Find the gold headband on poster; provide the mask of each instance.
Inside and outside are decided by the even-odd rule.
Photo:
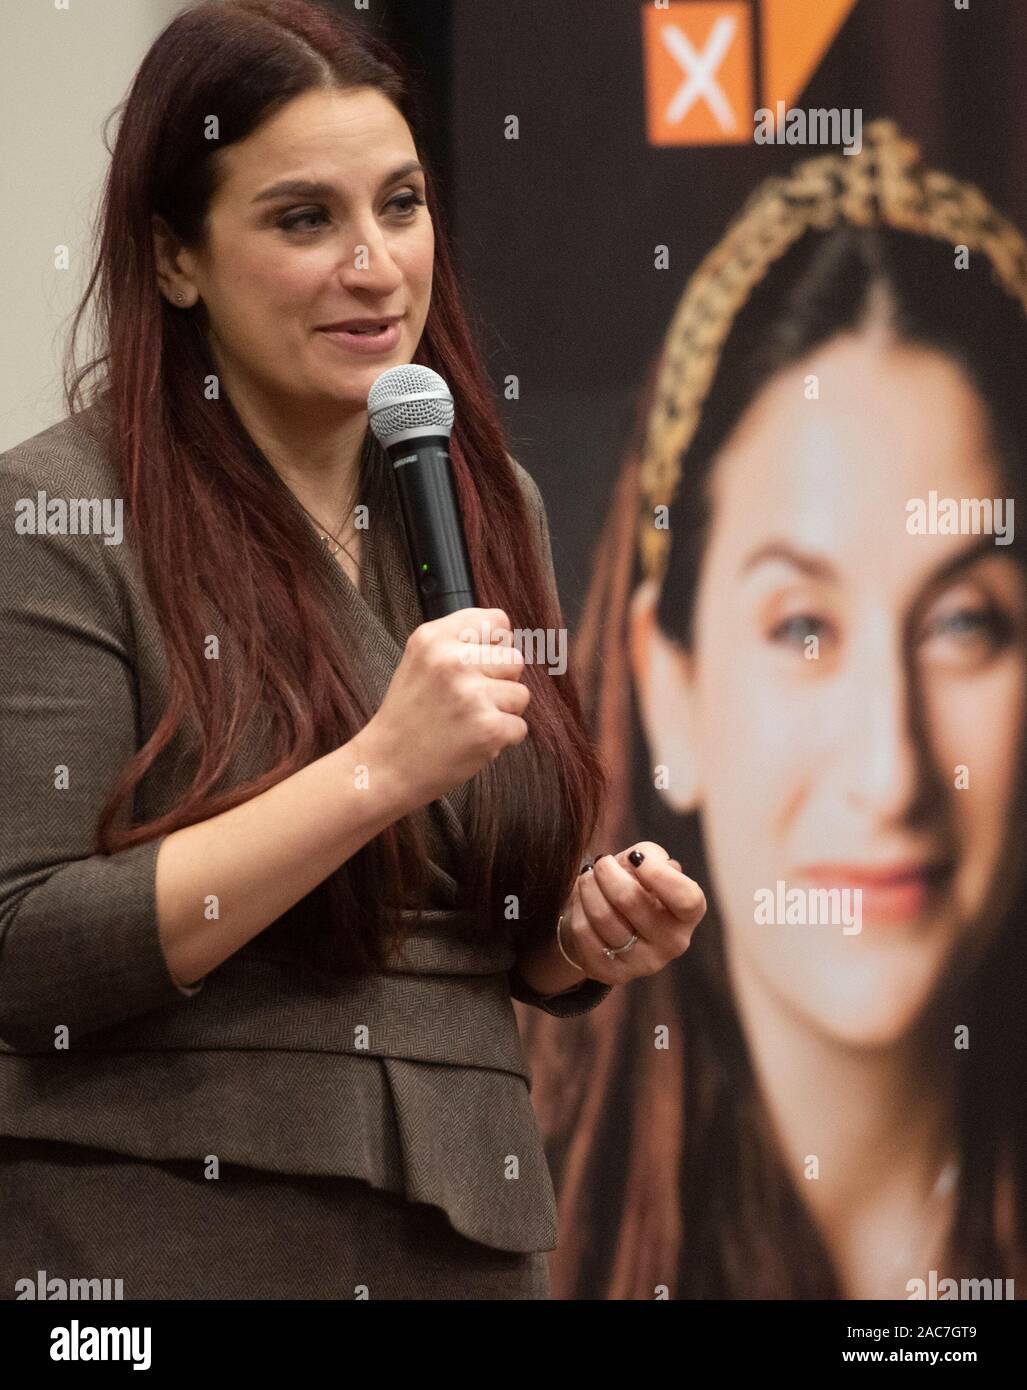
[[[682,458],[694,436],[725,342],[737,315],[767,270],[809,229],[828,230],[845,221],[857,227],[889,226],[987,255],[998,283],[1027,310],[1027,241],[1012,223],[998,213],[975,187],[923,166],[918,146],[902,136],[893,122],[881,119],[865,127],[862,150],[857,155],[833,154],[804,160],[786,177],[772,177],[756,189],[719,244],[708,254],[690,280],[666,334],[640,462],[641,506],[638,534],[639,551],[645,575],[662,581],[669,549],[670,531],[654,524],[655,507],[672,503],[679,479]]]

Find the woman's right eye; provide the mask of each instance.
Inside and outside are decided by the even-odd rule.
[[[790,644],[802,647],[811,636],[821,639],[828,625],[822,620],[809,613],[798,613],[783,620],[771,629],[769,635],[771,641],[786,645]]]
[[[302,212],[290,214],[280,220],[278,225],[284,230],[289,231],[297,229],[301,223],[310,218],[323,216],[321,209],[309,209]],[[303,230],[310,230],[309,227]]]

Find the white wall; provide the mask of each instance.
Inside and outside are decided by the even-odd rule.
[[[185,4],[185,0],[0,0],[0,383],[0,452],[30,437],[65,416],[61,395],[61,365],[73,309],[88,280],[92,220],[110,160],[102,140],[103,121],[125,97],[132,78],[153,39]],[[55,269],[55,251],[61,244],[68,247],[69,269]],[[80,355],[90,346],[87,321],[80,335]],[[108,136],[112,142],[118,125],[114,120]]]

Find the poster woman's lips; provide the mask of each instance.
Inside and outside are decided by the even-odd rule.
[[[861,909],[864,922],[909,922],[921,915],[929,905],[932,896],[950,877],[952,864],[944,861],[907,860],[875,865],[849,863],[821,864],[809,866],[802,871],[802,877],[818,888],[859,890],[861,895]]]
[[[804,872],[809,875],[832,876],[851,884],[858,880],[866,883],[885,884],[918,876],[947,871],[950,866],[947,861],[935,860],[905,860],[879,864],[839,863],[816,864],[809,866]]]

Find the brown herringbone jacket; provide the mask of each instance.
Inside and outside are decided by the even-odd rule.
[[[156,1160],[206,1156],[275,1172],[359,1177],[414,1201],[440,1205],[459,1232],[499,1249],[523,1252],[556,1248],[556,1202],[529,1095],[531,1074],[520,1043],[512,998],[558,1014],[582,1013],[604,998],[609,988],[591,980],[570,994],[543,1000],[519,976],[509,935],[475,941],[462,935],[450,854],[463,843],[463,788],[432,804],[434,897],[427,927],[410,940],[395,969],[313,986],[297,968],[287,935],[268,928],[193,987],[181,988],[170,976],[158,938],[154,865],[163,836],[109,857],[94,852],[96,818],[122,766],[150,735],[166,706],[170,687],[163,642],[133,551],[127,505],[124,543],[106,546],[102,535],[18,534],[14,519],[20,499],[116,499],[120,488],[103,442],[103,404],[66,419],[0,456],[0,754],[5,804],[0,825],[0,1133],[86,1145]],[[362,645],[380,702],[421,612],[404,557],[393,542],[368,545],[360,591],[332,559],[332,616],[351,641]],[[148,820],[176,804],[186,769],[165,753],[139,786],[135,819]],[[552,575],[546,512],[533,479],[517,464]],[[233,785],[263,768],[254,733],[253,766],[233,768]],[[67,1025],[71,1045],[55,1048],[57,1026]],[[518,1157],[519,1179],[510,1181],[510,1155]],[[60,767],[68,768],[67,787],[56,787]]]

